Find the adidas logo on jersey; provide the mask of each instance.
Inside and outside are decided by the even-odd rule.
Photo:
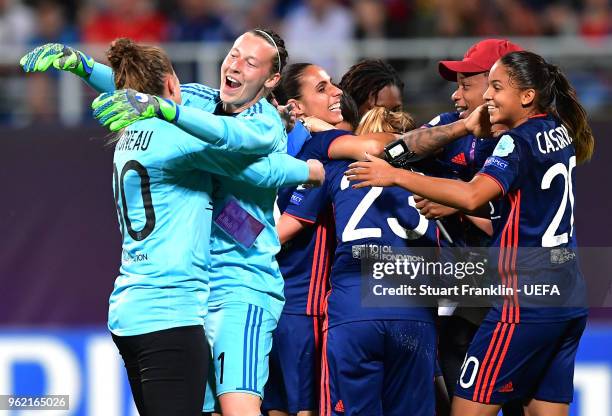
[[[465,159],[465,155],[463,152],[454,156],[451,160],[453,163],[458,164],[463,166],[467,166],[466,157]]]
[[[334,408],[334,411],[339,412],[345,412],[344,406],[342,400],[339,400],[336,404]]]
[[[514,391],[512,381],[510,381],[499,389],[498,391],[501,393],[508,393]]]

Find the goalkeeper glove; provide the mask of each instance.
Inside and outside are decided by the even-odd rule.
[[[91,73],[95,62],[94,59],[77,50],[62,44],[54,43],[50,43],[38,47],[29,52],[20,59],[20,64],[25,72],[45,71],[52,65],[57,69],[71,72],[83,78],[87,78]]]
[[[104,93],[97,97],[92,103],[93,115],[101,124],[108,127],[111,131],[115,132],[124,128],[140,120],[156,117],[169,122],[174,122],[178,119],[179,113],[179,108],[176,103],[163,98],[151,95],[140,93],[134,90],[129,89],[125,90],[119,90],[109,93]]]

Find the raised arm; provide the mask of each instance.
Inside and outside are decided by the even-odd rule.
[[[404,142],[411,153],[411,161],[417,161],[425,157],[430,155],[453,141],[468,134],[473,134],[479,137],[489,137],[491,127],[486,106],[482,105],[474,110],[467,119],[461,119],[449,124],[427,128],[421,128],[412,130],[399,137]]]
[[[221,149],[240,153],[264,155],[273,152],[281,139],[280,124],[269,115],[254,112],[252,116],[239,117],[219,116],[192,107],[178,106],[178,116],[174,122],[179,128],[196,137]]]
[[[364,158],[364,154],[367,153],[378,156],[382,156],[385,146],[396,138],[396,135],[389,133],[367,133],[369,134],[356,135],[348,134],[337,137],[331,143],[328,152],[329,159],[347,159],[360,160]],[[336,129],[334,126],[315,117],[306,117],[304,120],[304,126],[308,128],[311,132],[318,132]]]
[[[165,165],[182,170],[200,170],[215,174],[234,178],[254,186],[265,188],[275,188],[305,184],[320,185],[324,178],[324,167],[319,161],[311,161],[305,162],[294,158],[284,153],[275,152],[266,156],[246,155],[222,150],[198,139],[173,126],[158,120],[149,120],[144,123],[151,123],[159,130],[165,145],[172,147],[176,146],[178,151],[177,156],[170,159]]]
[[[92,104],[93,115],[102,124],[109,127],[111,131],[118,131],[140,120],[156,117],[174,124],[186,132],[222,150],[248,154],[264,155],[275,151],[285,135],[284,130],[277,117],[262,111],[263,104],[258,103],[249,109],[247,114],[234,117],[215,115],[200,109],[178,105],[172,101],[159,97],[127,89],[103,94],[96,98]]]
[[[20,59],[20,64],[25,72],[43,72],[48,70],[52,66],[56,69],[73,73],[83,79],[86,83],[99,92],[110,92],[115,90],[114,79],[111,68],[94,60],[94,59],[80,51],[63,44],[55,43],[50,43],[38,47],[29,52]]]
[[[345,159],[360,160],[364,159],[365,153],[378,156],[382,156],[385,146],[397,137],[391,133],[369,133],[356,136],[354,135],[348,135],[340,136],[331,143],[328,154],[330,159]]]
[[[115,90],[114,77],[112,70],[109,66],[102,64],[98,62],[94,62],[92,70],[90,76],[87,78],[82,78],[86,83],[98,92],[102,93],[105,92],[111,92]]]
[[[280,153],[273,153],[267,156],[245,159],[243,155],[221,151],[212,147],[207,151],[199,152],[193,156],[194,163],[198,168],[212,173],[237,179],[257,187],[266,188],[277,188],[287,186],[294,186],[302,184],[311,184],[318,187],[324,180],[324,170],[321,163],[313,160],[306,162],[296,159],[286,154]]]

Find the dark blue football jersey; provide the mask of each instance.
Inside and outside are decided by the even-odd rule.
[[[361,261],[359,251],[366,247],[379,246],[396,247],[438,247],[438,234],[435,224],[421,216],[414,206],[414,200],[410,192],[401,188],[380,188],[352,189],[349,182],[343,174],[351,162],[346,160],[334,161],[328,158],[329,145],[339,136],[352,133],[336,130],[316,134],[313,138],[305,143],[301,154],[306,158],[317,158],[323,161],[326,171],[326,181],[322,187],[295,192],[289,202],[286,212],[302,218],[308,214],[312,220],[314,213],[307,210],[315,206],[323,207],[328,203],[332,203],[334,216],[336,248],[331,274],[331,290],[327,299],[328,324],[332,326],[346,322],[377,319],[411,319],[432,322],[433,313],[431,309],[419,307],[366,308],[361,306]]]
[[[361,255],[364,251],[376,246],[383,250],[387,248],[407,248],[409,254],[410,247],[438,247],[437,229],[435,223],[422,216],[415,207],[414,197],[409,191],[398,187],[377,187],[353,189],[344,174],[351,161],[329,161],[326,165],[326,189],[329,200],[333,202],[337,245],[331,273],[331,289],[327,302],[328,325],[332,326],[347,322],[378,319],[410,319],[430,322],[433,316],[431,308],[415,307],[361,307]]]
[[[471,134],[457,139],[447,145],[432,156],[416,163],[415,169],[427,175],[432,176],[470,181],[473,177],[482,167],[487,157],[490,156],[498,140],[493,139],[480,139]],[[460,215],[453,215],[440,220],[445,229],[453,240],[451,245],[460,247],[467,246],[489,246],[489,240],[486,234],[473,225],[471,221]],[[421,127],[428,128],[449,124],[459,120],[459,112],[450,112],[440,114]],[[441,240],[445,246],[445,240]]]
[[[436,176],[460,179],[466,181],[470,181],[473,177],[482,167],[487,157],[489,157],[496,145],[497,140],[493,139],[480,139],[475,136],[470,134],[457,139],[447,145],[439,152],[435,154],[434,158],[436,162],[434,174],[439,171],[444,172]],[[450,124],[459,120],[459,112],[449,112],[440,114],[421,127],[426,128]]]
[[[584,281],[578,265],[576,235],[574,227],[575,180],[573,172],[576,165],[575,151],[570,132],[555,118],[545,114],[532,117],[526,122],[502,135],[492,155],[488,158],[479,174],[493,179],[501,188],[504,196],[493,203],[500,218],[493,221],[492,246],[501,248],[496,262],[501,284],[522,290],[505,298],[502,305],[495,307],[488,317],[511,323],[558,321],[585,315],[587,309],[575,306],[583,303],[585,292]],[[538,299],[525,293],[525,285],[545,284],[558,286],[560,294]],[[558,302],[550,302],[557,295]]]
[[[283,188],[279,190],[277,203],[281,213],[285,213],[305,222],[312,224],[283,246],[277,258],[284,281],[285,304],[283,313],[317,316],[324,314],[324,302],[328,287],[329,273],[335,248],[334,225],[331,203],[327,199],[324,189],[320,187],[308,191],[309,196],[305,199],[306,190],[297,188]],[[353,133],[341,130],[330,130],[324,132],[312,133],[311,138],[305,142],[296,157],[302,160],[313,159],[327,161],[327,150],[332,141],[340,136]]]

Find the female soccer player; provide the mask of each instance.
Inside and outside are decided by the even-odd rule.
[[[474,44],[465,53],[463,59],[456,61],[439,61],[438,68],[441,77],[448,81],[456,83],[456,88],[451,97],[456,111],[439,114],[422,127],[435,129],[467,117],[480,105],[484,104],[483,94],[488,87],[488,74],[494,63],[507,53],[523,49],[521,47],[505,39],[485,39]],[[461,371],[461,367],[468,347],[482,320],[488,311],[486,308],[471,308],[460,306],[439,308],[438,328],[439,332],[438,357],[448,391],[451,399]],[[418,164],[427,175],[439,177],[454,178],[469,182],[482,167],[487,157],[491,155],[497,142],[497,138],[478,138],[473,135],[467,135],[450,142],[428,159]],[[490,219],[463,215],[453,208],[416,198],[419,211],[428,218],[440,218],[456,247],[488,246],[492,229]],[[506,403],[503,409],[504,416],[514,416],[523,414],[522,404]],[[498,131],[508,130],[505,126],[498,125],[494,127]]]
[[[205,410],[220,409],[213,399],[218,397],[223,414],[259,415],[262,392],[268,373],[267,361],[274,329],[284,302],[282,279],[274,256],[280,249],[272,215],[276,189],[255,189],[234,177],[216,176],[214,180],[213,211],[214,223],[211,242],[210,294],[206,319],[206,333],[213,351],[215,370],[208,382]],[[282,39],[270,30],[256,29],[240,35],[226,56],[220,69],[221,83],[219,91],[200,84],[181,85],[183,106],[156,97],[131,91],[116,91],[99,99],[96,114],[116,130],[138,120],[157,116],[163,120],[173,120],[175,125],[206,142],[216,145],[218,149],[232,149],[234,161],[246,165],[261,155],[286,152],[286,133],[276,109],[266,101],[266,96],[278,81],[287,56]],[[50,66],[75,72],[100,91],[113,91],[112,74],[108,68],[89,59],[82,53],[60,45],[46,45],[31,52],[20,61],[26,71],[45,70]],[[241,333],[242,342],[236,342],[236,333]]]
[[[411,195],[400,188],[376,188],[368,191],[351,189],[343,173],[350,162],[326,160],[327,181],[322,198],[333,203],[333,213],[337,246],[331,273],[331,290],[326,298],[327,310],[326,329],[324,333],[320,415],[345,414],[431,415],[434,411],[434,363],[436,346],[433,309],[415,306],[409,307],[387,307],[380,304],[370,308],[361,307],[361,258],[375,248],[425,247],[437,245],[436,226],[418,213]],[[372,110],[364,118],[359,128],[364,133],[386,131],[400,133],[413,126],[411,118],[404,113],[393,113],[382,108]],[[293,197],[287,212],[303,215],[303,206],[311,206],[311,198],[320,199],[320,192],[306,191],[300,201]],[[330,143],[313,137],[304,147],[305,152],[311,147],[320,147],[316,152],[326,155]]]
[[[584,109],[577,100],[575,92],[561,71],[534,53],[519,51],[503,56],[494,66],[489,75],[489,87],[484,95],[486,103],[463,122],[464,130],[482,137],[486,132],[486,122],[505,124],[511,128],[502,137],[481,171],[469,183],[422,176],[393,168],[380,159],[369,157],[370,161],[354,163],[346,173],[351,181],[362,181],[354,187],[399,185],[434,201],[471,212],[491,201],[497,205],[501,218],[494,222],[493,245],[499,247],[498,270],[502,284],[513,289],[489,312],[469,348],[453,403],[453,415],[496,415],[502,404],[517,397],[525,401],[528,415],[567,415],[573,395],[573,373],[576,350],[586,323],[587,309],[582,306],[584,283],[575,257],[576,237],[573,227],[574,182],[573,173],[576,164],[590,159],[595,142]],[[519,294],[516,289],[539,283],[554,284],[561,288],[560,300],[551,307],[549,299],[532,300],[523,292]],[[518,253],[519,247],[539,247],[549,249],[544,253]]]
[[[199,415],[202,409],[209,356],[209,348],[203,326],[208,294],[209,242],[212,217],[212,177],[209,173],[234,176],[256,186],[276,187],[285,182],[302,182],[304,173],[274,168],[293,159],[277,160],[281,155],[261,159],[250,165],[243,165],[223,152],[167,123],[152,119],[140,121],[122,132],[115,144],[113,181],[118,216],[123,239],[122,265],[110,298],[108,326],[124,360],[136,406],[142,415]],[[109,50],[108,57],[114,72],[115,84],[120,88],[129,87],[181,103],[180,86],[168,57],[159,48],[134,44],[126,39],[118,39]]]
[[[324,298],[327,292],[331,257],[334,250],[333,221],[331,210],[318,204],[329,204],[325,197],[311,195],[308,203],[300,204],[294,203],[302,198],[304,191],[284,189],[279,192],[278,205],[283,214],[277,226],[281,243],[291,240],[277,256],[285,282],[286,303],[274,337],[273,350],[271,354],[271,382],[266,388],[264,408],[268,410],[305,414],[316,410],[317,390],[320,378],[318,374],[320,351],[320,324],[324,311]],[[394,134],[380,133],[361,136],[358,140],[350,131],[335,129],[334,126],[343,121],[341,105],[343,92],[333,84],[328,74],[319,66],[308,63],[296,63],[288,66],[283,73],[281,84],[275,94],[282,104],[291,104],[297,117],[325,124],[324,131],[312,133],[312,138],[307,143],[314,142],[332,143],[328,152],[331,158],[359,158],[367,151],[382,151],[382,143],[394,139]],[[301,151],[296,156],[301,159],[318,158],[328,160],[327,146],[323,155],[323,147],[308,147],[309,150]],[[304,227],[304,222],[311,226],[294,239],[294,235]]]
[[[393,111],[399,111],[402,107],[402,97],[404,86],[403,82],[394,68],[381,60],[373,60],[364,60],[354,65],[343,75],[339,85],[342,90],[352,96],[358,108],[359,114],[361,118],[366,112],[375,107],[383,107]]]

